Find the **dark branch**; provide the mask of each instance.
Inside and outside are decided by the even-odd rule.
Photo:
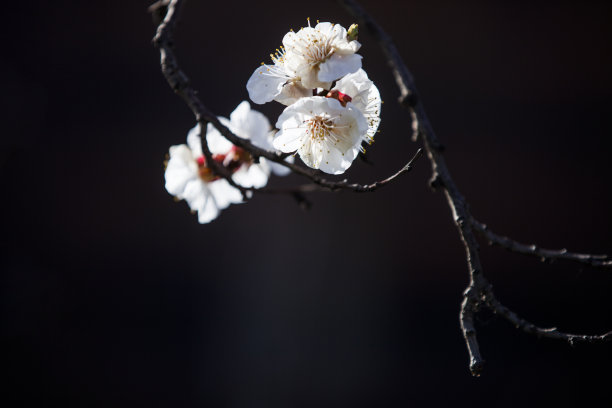
[[[353,0],[340,0],[349,11],[358,19],[361,24],[365,25],[384,51],[393,72],[395,80],[400,91],[400,103],[409,109],[410,115],[416,119],[418,134],[424,144],[427,155],[431,163],[433,174],[443,189],[461,239],[464,245],[468,266],[470,281],[465,293],[460,315],[460,322],[462,330],[470,355],[470,369],[473,375],[479,375],[485,362],[480,355],[478,348],[475,328],[473,322],[473,315],[480,305],[479,298],[488,284],[482,275],[482,269],[478,249],[478,245],[470,224],[467,220],[471,219],[466,201],[457,188],[448,170],[441,152],[442,148],[427,117],[416,88],[413,77],[403,61],[391,39],[377,23]]]
[[[471,221],[473,228],[485,238],[492,245],[496,245],[510,251],[536,257],[545,262],[559,259],[576,262],[593,267],[602,268],[612,268],[612,258],[607,255],[597,255],[576,253],[570,252],[566,249],[555,250],[539,248],[535,245],[522,244],[507,237],[498,235],[493,232],[484,224],[472,218]]]
[[[336,183],[336,187],[332,188],[333,191],[339,190],[343,188],[349,189],[355,192],[372,192],[389,184],[403,174],[412,170],[414,162],[422,156],[423,149],[418,149],[414,156],[398,171],[386,179],[366,185],[362,185],[351,183],[350,185],[346,179]],[[292,188],[280,189],[274,189],[265,187],[254,191],[269,193],[304,193],[318,191],[327,191],[331,188],[315,184],[307,184]]]
[[[171,0],[159,0],[148,7],[148,11],[152,16],[153,22],[157,27],[163,20],[166,15],[167,11],[167,7]]]
[[[566,341],[571,345],[579,343],[602,343],[612,340],[612,331],[599,335],[588,335],[564,333],[555,328],[541,328],[521,318],[514,312],[502,304],[497,300],[492,292],[486,294],[486,301],[491,310],[503,317],[511,323],[517,328],[534,335],[538,337],[562,340]]]
[[[562,339],[572,342],[581,341],[591,342],[608,340],[612,333],[599,336],[578,335],[562,333],[554,329],[541,329],[517,317],[515,313],[506,308],[495,299],[491,286],[483,275],[479,254],[479,247],[473,229],[486,234],[487,230],[474,220],[470,213],[468,204],[456,186],[442,156],[443,147],[439,142],[427,117],[412,76],[403,61],[391,39],[363,8],[353,0],[339,0],[369,31],[385,53],[400,92],[399,102],[408,109],[412,120],[413,138],[422,140],[432,167],[432,176],[430,184],[434,189],[439,188],[443,189],[455,223],[466,252],[470,282],[465,291],[460,313],[460,324],[470,357],[470,372],[477,377],[483,369],[484,361],[480,355],[474,323],[474,316],[481,306],[486,306],[505,317],[518,327],[529,333],[551,338]],[[550,259],[557,258],[569,259],[595,266],[606,266],[611,261],[609,257],[574,254],[563,251],[540,250],[534,247],[527,247],[489,233],[489,238],[518,252],[540,255]]]
[[[479,347],[476,335],[476,331],[474,323],[474,316],[478,311],[480,303],[477,299],[478,296],[474,287],[471,285],[464,291],[464,300],[462,301],[460,315],[460,324],[464,339],[467,346],[470,358],[470,372],[475,376],[479,376],[484,366],[484,361],[480,354]]]

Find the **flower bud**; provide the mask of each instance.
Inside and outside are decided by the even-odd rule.
[[[347,32],[347,40],[350,41],[357,40],[358,36],[358,24],[352,24],[349,28]]]

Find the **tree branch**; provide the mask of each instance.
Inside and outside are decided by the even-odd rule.
[[[582,341],[591,342],[608,340],[612,333],[599,336],[578,335],[562,333],[554,329],[541,329],[517,317],[515,313],[499,303],[494,296],[492,287],[484,277],[479,255],[479,247],[473,229],[485,234],[488,230],[474,220],[469,211],[468,203],[459,191],[452,178],[442,155],[443,147],[438,141],[420,100],[413,76],[407,68],[392,40],[364,9],[355,0],[339,0],[358,21],[369,30],[372,36],[376,40],[386,56],[400,93],[399,102],[408,109],[413,122],[413,139],[422,139],[432,170],[431,187],[443,189],[461,240],[465,248],[469,274],[469,285],[465,291],[460,313],[460,323],[463,335],[470,357],[470,371],[475,376],[479,376],[485,363],[480,354],[474,324],[474,316],[481,306],[486,306],[501,315],[526,332],[546,337],[566,340],[571,342]],[[489,232],[487,237],[516,252],[534,254],[548,258],[563,258],[594,265],[599,262],[608,263],[610,258],[606,256],[596,256],[568,253],[563,251],[540,250],[534,247],[527,247]]]
[[[612,268],[612,258],[606,254],[597,255],[577,253],[570,252],[566,249],[555,250],[539,248],[539,246],[523,244],[504,236],[497,235],[488,228],[489,227],[473,218],[470,221],[475,230],[485,238],[490,244],[499,246],[509,251],[536,257],[545,262],[559,259],[571,261],[593,267],[602,268]]]
[[[412,170],[414,162],[422,156],[423,149],[419,148],[413,157],[398,171],[384,180],[375,182],[371,184],[363,185],[352,183],[348,183],[347,179],[337,182],[336,181],[336,186],[331,188],[317,184],[307,184],[291,188],[279,189],[265,187],[254,190],[258,192],[271,193],[304,193],[318,191],[336,191],[342,189],[342,188],[349,189],[355,192],[372,192],[391,183],[403,174]]]
[[[579,343],[602,343],[612,340],[612,331],[599,335],[593,335],[573,334],[561,332],[556,328],[541,328],[521,318],[514,312],[499,302],[491,291],[486,294],[486,302],[493,312],[500,315],[514,325],[517,329],[521,329],[527,333],[535,335],[538,337],[555,339],[567,341],[571,345]]]

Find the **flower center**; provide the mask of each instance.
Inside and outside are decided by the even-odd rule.
[[[325,38],[322,36],[309,36],[307,46],[304,54],[310,65],[314,66],[324,62],[326,60],[333,54],[334,50],[332,46],[329,38]]]
[[[228,170],[232,174],[239,170],[243,164],[249,166],[254,162],[249,152],[237,146],[232,146],[232,149],[226,154],[216,154],[212,156],[213,160]],[[196,159],[198,167],[198,174],[201,180],[205,182],[210,182],[218,180],[221,177],[213,173],[213,169],[207,165],[205,156],[201,156]]]
[[[323,141],[330,136],[333,130],[334,126],[333,122],[328,118],[320,116],[315,116],[307,122],[309,122],[307,126],[309,135],[313,141]]]
[[[310,66],[315,67],[324,62],[334,53],[335,49],[332,44],[333,38],[314,30],[312,32],[306,33],[298,38],[298,41],[295,43],[298,53],[302,55]]]

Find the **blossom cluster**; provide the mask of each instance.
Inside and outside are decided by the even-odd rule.
[[[197,125],[188,132],[187,143],[170,147],[165,174],[165,186],[167,191],[178,199],[184,199],[192,210],[198,213],[198,222],[207,223],[215,219],[221,210],[231,205],[243,202],[242,193],[225,179],[216,174],[203,155],[200,125]],[[271,173],[282,176],[288,174],[289,170],[285,167],[261,157],[257,164],[248,151],[234,145],[222,136],[218,129],[209,123],[206,130],[206,140],[213,160],[226,169],[235,183],[246,188],[259,188],[265,186]],[[272,149],[273,133],[268,119],[261,113],[251,109],[248,101],[243,101],[232,113],[229,119],[220,117],[220,122],[238,136],[249,140],[255,145],[264,149]]]
[[[307,166],[334,175],[344,173],[350,166],[360,151],[364,151],[363,143],[372,144],[380,122],[381,97],[378,90],[362,68],[362,56],[356,53],[362,45],[356,40],[357,25],[351,26],[348,31],[340,25],[327,22],[319,22],[312,28],[308,20],[308,27],[301,28],[298,32],[291,31],[284,36],[281,48],[271,55],[272,64],[262,64],[252,75],[247,83],[247,90],[252,101],[259,104],[275,101],[287,106],[276,122],[278,130],[273,141],[274,148],[287,153],[297,153]]]
[[[250,140],[255,146],[265,149],[297,154],[307,166],[331,174],[340,174],[346,171],[363,148],[363,143],[372,144],[380,122],[381,95],[361,66],[362,57],[356,53],[362,45],[356,40],[357,25],[351,26],[348,31],[340,25],[324,22],[313,27],[309,25],[296,32],[291,31],[284,36],[282,48],[271,56],[272,65],[261,64],[247,81],[247,90],[252,101],[260,105],[274,100],[286,106],[273,130],[265,115],[253,110],[245,100],[232,113],[229,119],[219,118],[220,122],[238,137]],[[198,124],[188,133],[187,143],[170,147],[165,174],[166,190],[178,199],[184,199],[193,212],[197,212],[199,223],[208,223],[217,217],[220,211],[231,204],[244,202],[242,193],[225,178],[215,173],[212,164],[207,162],[202,150],[201,130]],[[229,142],[210,122],[205,130],[206,140],[213,161],[227,171],[234,183],[245,188],[259,188],[265,186],[271,173],[284,176],[290,172],[286,167],[261,158],[256,162],[249,152]],[[286,161],[294,161],[291,155]]]

